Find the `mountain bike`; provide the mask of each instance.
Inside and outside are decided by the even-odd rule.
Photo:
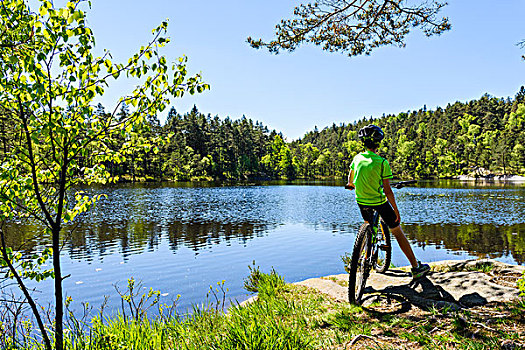
[[[360,304],[363,293],[366,286],[366,282],[372,269],[379,273],[385,273],[390,266],[392,250],[390,230],[380,217],[378,212],[374,211],[372,222],[362,224],[359,229],[355,241],[351,257],[349,276],[348,295],[350,303]],[[415,179],[410,181],[403,181],[391,184],[391,187],[399,189],[409,184],[416,183]]]

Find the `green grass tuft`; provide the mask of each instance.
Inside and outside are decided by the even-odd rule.
[[[260,271],[259,267],[255,265],[255,262],[253,262],[253,266],[248,266],[250,270],[250,274],[244,281],[244,287],[247,291],[251,292],[258,293],[259,298],[272,297],[276,297],[279,292],[284,288],[285,284],[283,277],[277,274],[273,267],[269,274],[264,273]]]

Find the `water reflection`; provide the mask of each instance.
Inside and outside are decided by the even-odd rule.
[[[67,293],[79,299],[99,306],[103,294],[114,295],[113,284],[134,277],[155,289],[184,297],[184,306],[203,301],[209,286],[226,278],[232,298],[243,299],[242,280],[249,272],[247,268],[254,259],[264,270],[273,267],[291,282],[313,277],[344,272],[340,256],[351,251],[355,233],[362,221],[352,192],[346,191],[338,184],[332,185],[295,182],[286,185],[253,184],[240,186],[221,186],[195,187],[189,184],[128,184],[109,187],[84,189],[94,194],[104,193],[108,196],[93,210],[63,232],[65,242],[62,258],[64,272],[72,277],[64,281]],[[525,264],[525,189],[520,187],[490,188],[469,184],[456,183],[448,187],[444,184],[418,183],[418,187],[403,188],[395,193],[408,237],[415,243],[416,255],[428,261],[488,256],[512,263]],[[8,244],[27,254],[41,249],[51,241],[39,226],[29,222],[12,222],[5,225]],[[394,243],[393,263],[398,266],[407,265],[406,259]],[[42,290],[42,301],[52,297],[52,285],[40,284],[36,288]]]
[[[433,245],[437,248],[443,248],[452,251],[466,251],[479,257],[488,257],[492,258],[511,257],[516,263],[522,265],[525,261],[525,224],[520,224],[507,226],[481,225],[472,224],[464,225],[457,225],[445,224],[443,225],[405,225],[405,230],[409,238],[415,241],[420,245]]]
[[[223,187],[192,187],[188,184],[143,184],[83,189],[94,194],[105,193],[107,198],[99,203],[96,208],[63,232],[66,242],[64,250],[71,258],[89,261],[117,253],[127,260],[130,255],[154,251],[163,243],[174,253],[184,246],[197,254],[202,250],[222,243],[228,245],[233,240],[242,244],[273,231],[278,227],[293,224],[306,225],[315,231],[322,230],[339,234],[353,235],[362,220],[357,209],[352,192],[344,190],[339,186],[304,185],[309,183],[295,182],[285,186],[250,185]],[[522,263],[525,243],[523,214],[525,210],[525,190],[520,188],[479,188],[456,181],[435,183],[421,182],[415,187],[405,188],[396,192],[397,202],[412,239],[423,244],[434,244],[453,251],[460,250],[479,255],[512,256],[516,262]],[[51,242],[40,227],[29,222],[6,224],[8,244],[27,253],[38,249]],[[303,242],[292,242],[299,246]]]
[[[178,221],[174,221],[162,226],[159,222],[141,220],[131,221],[122,220],[117,223],[101,223],[95,226],[88,223],[84,223],[71,229],[67,235],[63,251],[73,259],[90,261],[94,258],[100,258],[110,254],[119,253],[125,261],[129,255],[155,251],[162,244],[166,244],[174,254],[182,245],[196,252],[221,243],[229,244],[232,240],[244,243],[257,237],[261,237],[269,231],[275,229],[276,225],[259,224],[246,222],[242,223],[202,222],[195,223]],[[7,243],[18,250],[28,254],[51,243],[51,238],[45,234],[36,226],[31,225],[9,224],[4,227],[7,235]]]
[[[174,255],[182,247],[192,250],[195,254],[219,244],[229,245],[233,242],[244,244],[253,239],[263,237],[283,225],[255,223],[190,222],[174,221],[164,226],[157,222],[141,220],[129,221],[110,224],[103,223],[95,226],[85,224],[77,226],[65,243],[63,252],[72,259],[89,261],[102,260],[105,255],[119,254],[125,262],[132,255],[157,251],[164,244]],[[506,226],[499,226],[488,224],[469,224],[465,225],[443,224],[405,224],[405,230],[408,237],[420,246],[430,245],[453,252],[467,252],[475,256],[496,258],[505,257],[510,258],[517,264],[525,264],[525,223]],[[20,247],[23,252],[30,253],[45,245],[50,244],[50,238],[44,234],[36,226],[7,225],[6,229],[8,242],[11,246]],[[334,234],[354,234],[359,223],[352,225],[320,222],[306,226],[315,231],[325,231]],[[295,245],[301,245],[301,242],[288,242]],[[41,232],[33,237],[31,232]]]

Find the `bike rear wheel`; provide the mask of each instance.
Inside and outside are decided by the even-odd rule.
[[[392,249],[391,248],[391,237],[389,229],[385,222],[381,220],[378,230],[377,239],[377,243],[375,246],[374,259],[375,263],[374,266],[375,270],[379,273],[383,273],[387,271],[390,266]]]
[[[371,237],[372,237],[370,225],[367,223],[363,223],[360,228],[354,244],[350,267],[348,293],[349,302],[355,304],[360,304],[370,270],[372,266],[371,262],[372,258],[371,251]]]

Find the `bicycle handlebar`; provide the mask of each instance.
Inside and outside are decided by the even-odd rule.
[[[405,187],[407,185],[413,184],[417,182],[416,180],[410,180],[406,181],[403,181],[391,184],[391,187],[398,189]]]
[[[402,181],[394,183],[391,184],[391,187],[398,189],[402,188],[408,185],[413,184],[417,182],[416,180],[409,180],[407,181]],[[354,189],[353,185],[352,187],[345,184],[345,189]]]

